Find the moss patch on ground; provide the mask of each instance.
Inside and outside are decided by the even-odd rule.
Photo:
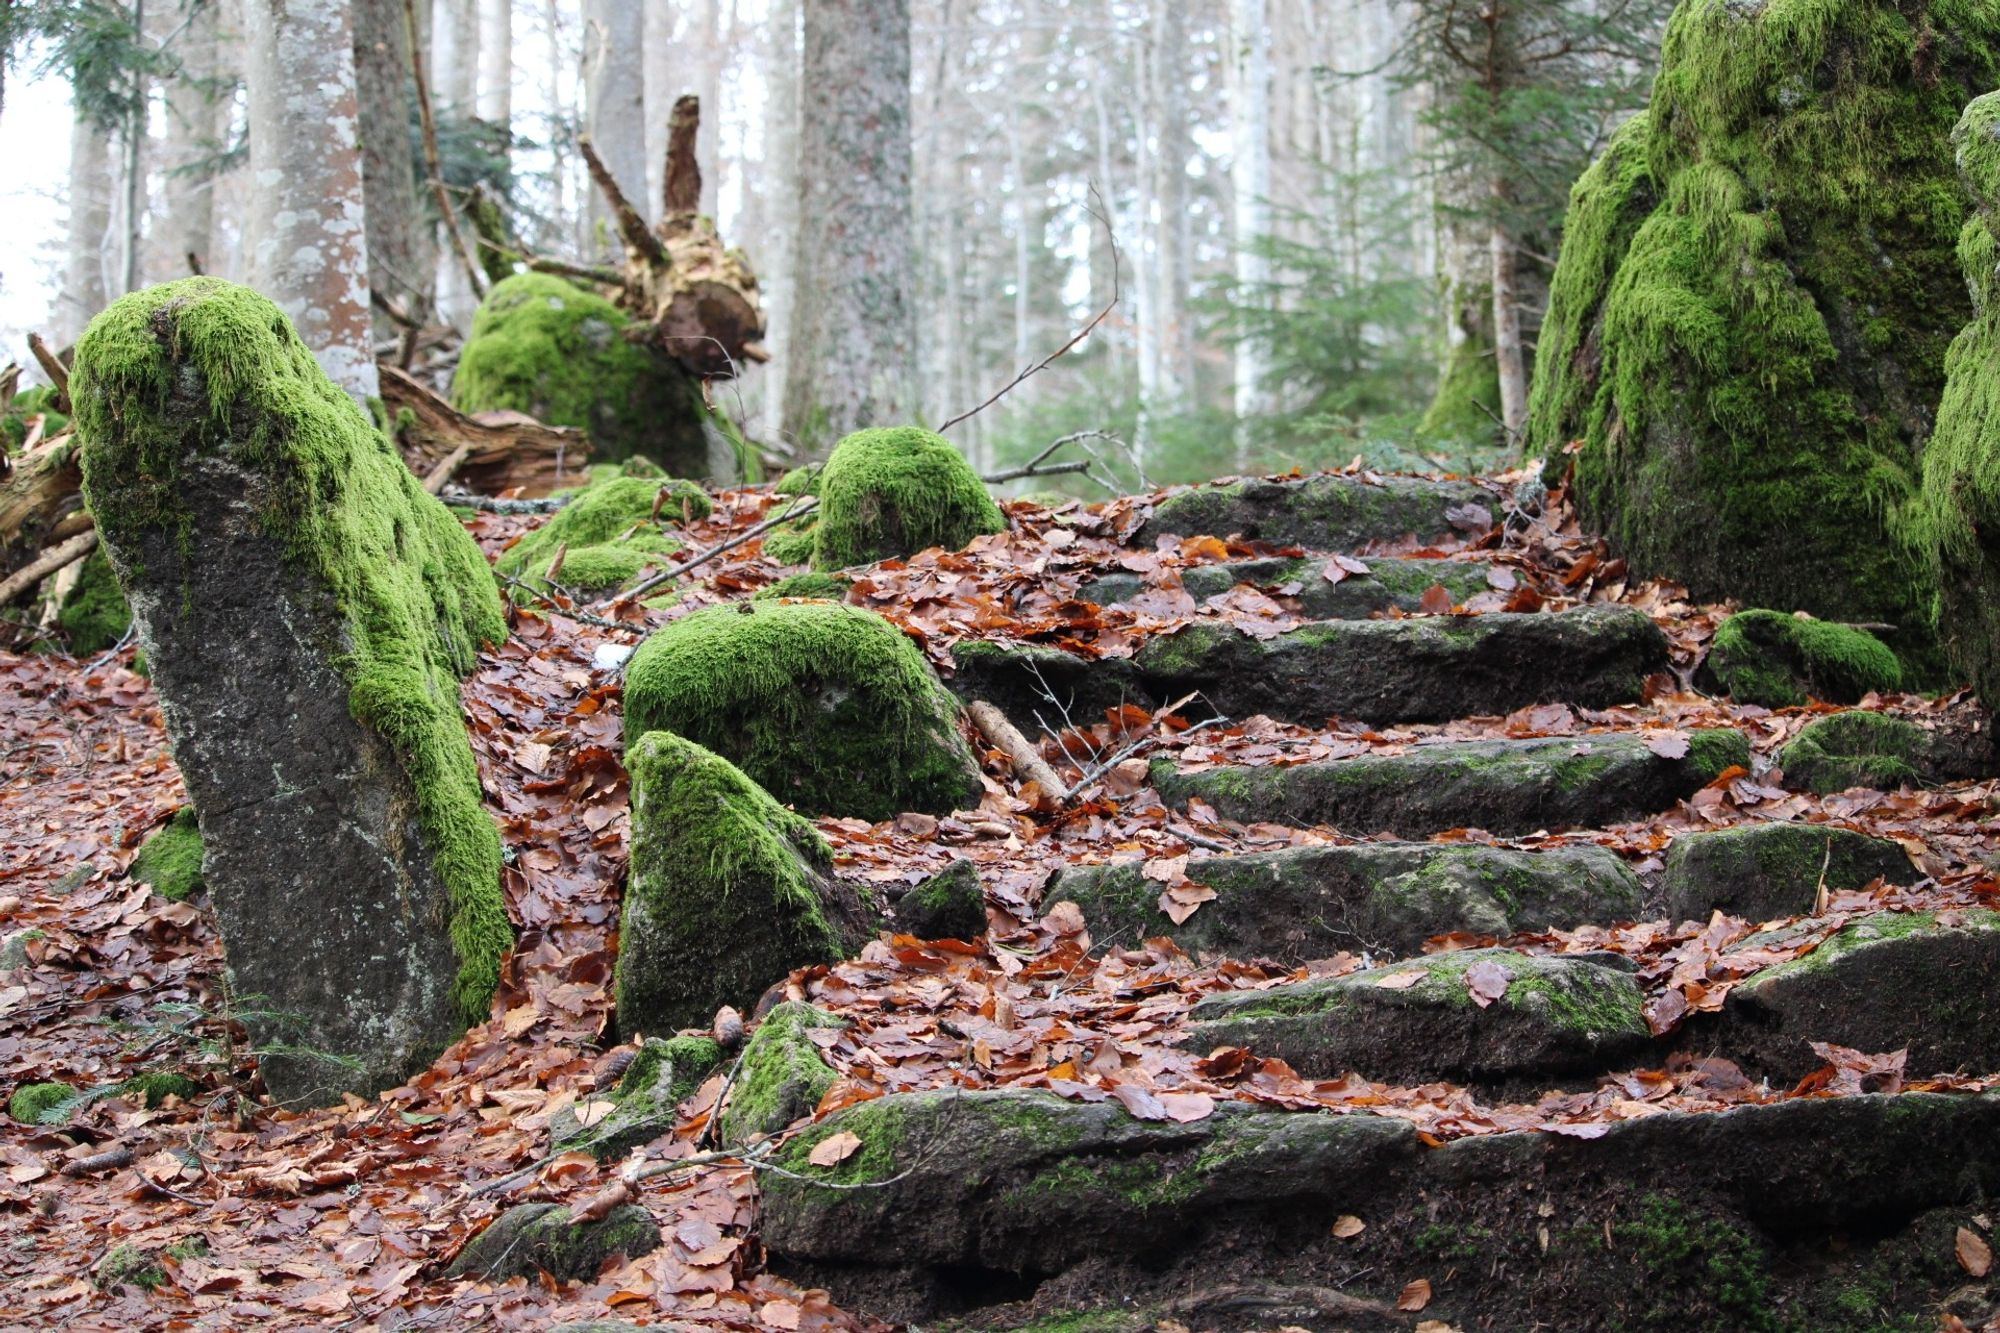
[[[848,580],[834,575],[817,572],[807,572],[785,577],[753,594],[753,600],[771,600],[785,598],[844,601],[851,585]]]
[[[497,572],[519,579],[532,591],[546,593],[561,589],[597,594],[621,587],[685,547],[677,534],[684,524],[712,514],[713,502],[697,484],[619,472],[595,478],[547,522],[504,551],[495,562]],[[513,596],[524,600],[532,594],[516,589]],[[562,563],[550,574],[559,551]]]
[[[79,344],[73,378],[87,501],[115,560],[149,529],[186,539],[193,517],[178,493],[180,475],[206,456],[225,455],[271,480],[256,521],[300,573],[324,589],[344,624],[348,650],[339,663],[354,719],[383,738],[405,769],[437,872],[447,890],[450,931],[460,965],[453,989],[459,1012],[468,1023],[485,1018],[511,932],[499,884],[500,845],[458,709],[458,679],[474,667],[481,644],[505,639],[505,620],[491,571],[476,544],[442,504],[424,492],[395,449],[326,376],[280,310],[255,291],[216,279],[195,277],[126,296],[96,318]],[[207,415],[189,417],[182,396],[191,380],[207,401]]]
[[[905,811],[949,812],[977,802],[981,789],[975,760],[957,726],[957,707],[910,639],[884,619],[860,608],[821,602],[754,602],[703,609],[662,628],[642,643],[628,665],[624,720],[627,742],[652,731],[669,731],[687,737],[729,759],[775,796],[805,812],[882,820]]]
[[[1007,519],[965,459],[944,438],[913,426],[860,431],[845,437],[833,451],[818,482],[821,504],[815,529],[814,566],[823,572],[908,555],[934,546],[957,551],[978,535],[1005,532]]]
[[[1901,684],[1901,667],[1894,653],[1871,633],[1843,625],[1766,610],[1747,610],[1731,616],[1716,631],[1707,665],[1720,684],[1737,702],[1777,708],[1802,706],[1811,698],[1851,705],[1870,692],[1894,690]]]
[[[52,1110],[77,1096],[76,1089],[64,1083],[51,1081],[23,1084],[9,1096],[8,1115],[17,1122],[26,1125],[40,1125]]]
[[[128,877],[136,882],[150,884],[155,891],[171,901],[183,901],[204,887],[202,872],[203,849],[196,811],[192,805],[185,805],[143,844],[128,869]]]

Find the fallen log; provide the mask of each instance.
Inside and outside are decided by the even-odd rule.
[[[1068,800],[1071,792],[1033,745],[996,706],[982,700],[972,700],[966,706],[966,712],[984,738],[1006,755],[1016,772],[1023,780],[1036,782],[1047,796],[1059,803]]]
[[[462,414],[409,373],[391,364],[380,365],[381,395],[394,426],[396,442],[411,470],[426,480],[426,489],[435,495],[450,480],[483,494],[513,491],[536,497],[581,480],[591,451],[587,436],[577,428],[548,426],[522,413],[503,411]]]
[[[4,605],[37,585],[45,578],[84,558],[97,545],[97,532],[92,528],[46,550],[0,582],[0,605]]]
[[[81,475],[74,435],[67,431],[39,442],[14,458],[12,471],[0,480],[0,577],[32,561],[49,543],[75,534],[76,526],[70,522],[81,510]]]

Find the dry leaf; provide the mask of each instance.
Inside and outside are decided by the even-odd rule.
[[[1203,903],[1213,900],[1218,896],[1210,886],[1189,881],[1172,887],[1161,894],[1157,904],[1161,911],[1177,925],[1184,924]]]
[[[790,1301],[776,1300],[767,1303],[760,1308],[759,1319],[769,1327],[784,1330],[796,1330],[800,1327],[801,1310],[798,1305]]]
[[[1686,757],[1690,750],[1690,739],[1682,732],[1669,732],[1665,733],[1648,733],[1645,743],[1648,750],[1659,757],[1672,760]]]
[[[1450,613],[1454,604],[1450,591],[1441,584],[1434,584],[1421,595],[1418,608],[1426,614],[1438,615]]]
[[[1081,935],[1086,929],[1086,923],[1081,908],[1072,901],[1065,900],[1056,903],[1045,912],[1042,919],[1044,925],[1058,936]]]
[[[1394,990],[1403,990],[1412,987],[1424,979],[1427,974],[1423,969],[1393,973],[1378,979],[1373,983],[1380,988]]]
[[[1961,1226],[1956,1232],[1955,1249],[1957,1259],[1961,1267],[1973,1278],[1985,1278],[1992,1269],[1993,1255],[1990,1245],[1974,1231]]]
[[[1350,1239],[1361,1234],[1366,1229],[1366,1223],[1355,1215],[1341,1215],[1332,1226],[1332,1236],[1341,1239]]]
[[[534,1026],[540,1016],[533,1004],[524,1004],[508,1011],[503,1019],[502,1029],[505,1036],[509,1038],[517,1038]]]
[[[862,1146],[862,1141],[854,1134],[848,1131],[840,1131],[823,1140],[811,1150],[808,1159],[812,1165],[820,1167],[831,1167],[847,1159]]]
[[[1465,984],[1475,1004],[1482,1009],[1505,997],[1513,977],[1511,971],[1500,963],[1488,960],[1476,963],[1465,971],[1464,978]]]
[[[1432,1287],[1427,1279],[1419,1278],[1408,1283],[1402,1290],[1397,1302],[1397,1309],[1408,1312],[1417,1312],[1423,1310],[1432,1299]]]

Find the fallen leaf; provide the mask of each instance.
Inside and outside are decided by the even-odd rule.
[[[1961,1227],[1956,1230],[1955,1253],[1960,1266],[1973,1278],[1985,1278],[1991,1270],[1993,1262],[1993,1252],[1987,1241],[1968,1228]]]
[[[845,1160],[861,1148],[862,1142],[856,1135],[848,1131],[841,1131],[823,1140],[810,1151],[808,1159],[812,1165],[820,1167],[831,1167]]]
[[[517,1038],[534,1026],[540,1016],[533,1004],[524,1004],[508,1011],[503,1019],[502,1030],[508,1038]]]
[[[1080,906],[1072,901],[1064,900],[1053,905],[1043,915],[1043,924],[1058,936],[1081,935],[1086,929],[1086,923]]]
[[[1366,1228],[1366,1224],[1355,1215],[1341,1215],[1332,1226],[1332,1236],[1341,1239],[1350,1239],[1361,1234]]]
[[[1447,614],[1452,610],[1454,603],[1450,591],[1441,584],[1434,583],[1422,595],[1419,602],[1419,609],[1427,614],[1436,615]]]
[[[1408,1312],[1417,1312],[1423,1310],[1432,1300],[1432,1287],[1427,1279],[1419,1278],[1408,1283],[1402,1290],[1397,1302],[1397,1309]]]
[[[799,1305],[789,1301],[778,1300],[767,1302],[759,1311],[759,1319],[769,1327],[785,1330],[796,1330],[800,1327],[801,1311]]]
[[[1157,1098],[1170,1119],[1183,1124],[1206,1118],[1214,1113],[1216,1104],[1213,1098],[1204,1093],[1160,1093]]]
[[[1683,732],[1668,732],[1666,733],[1649,733],[1646,737],[1645,743],[1648,750],[1657,756],[1670,760],[1683,758],[1690,752],[1690,740]]]
[[[1177,925],[1184,924],[1198,909],[1205,902],[1214,900],[1218,895],[1210,886],[1189,881],[1170,887],[1161,894],[1157,904],[1162,912]]]
[[[1512,972],[1500,963],[1488,960],[1476,963],[1465,971],[1464,978],[1465,984],[1475,1004],[1482,1009],[1505,997],[1513,978]]]
[[[1421,970],[1394,973],[1380,978],[1374,984],[1379,988],[1395,990],[1408,989],[1424,979],[1427,973]]]

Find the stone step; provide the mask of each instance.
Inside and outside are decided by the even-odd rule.
[[[1778,760],[1789,784],[1819,793],[1832,793],[1856,786],[1892,789],[1906,785],[1946,783],[2000,775],[2000,763],[1992,722],[1976,728],[1957,718],[1944,718],[1931,727],[1891,713],[1857,710],[1832,714],[1813,721],[1784,747]]]
[[[1088,1292],[1116,1292],[1117,1309],[1173,1315],[1203,1329],[1271,1328],[1256,1294],[1303,1300],[1310,1328],[1413,1329],[1419,1318],[1462,1328],[1776,1329],[1770,1311],[1785,1309],[1788,1327],[1834,1330],[1931,1327],[1938,1303],[1964,1289],[1952,1242],[2000,1183],[2000,1097],[1924,1094],[1796,1100],[1705,1114],[1663,1110],[1590,1127],[1594,1137],[1520,1130],[1425,1147],[1416,1126],[1387,1116],[1280,1110],[1227,1101],[1192,1122],[1134,1120],[1115,1100],[1073,1103],[1039,1091],[948,1091],[889,1095],[842,1109],[804,1130],[772,1155],[780,1171],[760,1175],[762,1240],[775,1272],[803,1285],[831,1287],[856,1312],[904,1323],[953,1316],[996,1327],[1023,1327],[1025,1312],[1089,1306]],[[1215,1290],[1217,1255],[1227,1255],[1231,1302],[1197,1313],[1186,1293]],[[1431,1290],[1421,1316],[1397,1312],[1398,1295],[1420,1278]],[[829,1167],[813,1164],[813,1153],[837,1134],[860,1143]],[[1858,1314],[1847,1293],[1873,1282]]]
[[[1822,884],[1830,891],[1864,888],[1879,878],[1890,884],[1914,884],[1921,876],[1901,844],[1837,826],[1776,822],[1681,834],[1669,845],[1662,885],[1670,921],[1707,920],[1717,909],[1755,922],[1812,913]]]
[[[1359,837],[1387,831],[1411,839],[1459,828],[1479,828],[1503,837],[1562,827],[1595,827],[1656,814],[1696,792],[1726,768],[1750,763],[1748,740],[1732,728],[1691,732],[1685,755],[1666,757],[1637,735],[1614,734],[1419,745],[1399,755],[1370,755],[1283,767],[1225,765],[1187,772],[1166,758],[1154,762],[1150,778],[1164,801],[1179,808],[1198,797],[1226,818],[1247,823],[1265,821],[1304,826],[1327,824]]]
[[[1235,719],[1260,714],[1316,727],[1337,716],[1379,724],[1442,722],[1470,716],[1506,714],[1537,703],[1566,702],[1593,709],[1642,700],[1647,676],[1669,670],[1668,641],[1651,619],[1634,608],[1604,605],[1565,612],[1318,622],[1263,640],[1223,622],[1197,622],[1147,643],[1134,658],[1137,669],[1155,691],[1173,697],[1200,689],[1210,706]]]
[[[1314,620],[1366,619],[1379,612],[1395,609],[1416,613],[1427,590],[1434,586],[1443,586],[1458,605],[1489,589],[1488,573],[1495,567],[1485,562],[1414,558],[1371,558],[1365,562],[1368,574],[1347,573],[1336,583],[1325,577],[1326,557],[1269,557],[1185,568],[1179,571],[1181,585],[1198,603],[1228,592],[1243,583],[1265,590],[1298,589],[1294,593],[1304,614]],[[1140,595],[1148,585],[1141,575],[1113,571],[1081,586],[1079,596],[1095,605],[1116,605]]]
[[[1095,940],[1137,942],[1165,935],[1191,955],[1262,957],[1293,963],[1361,949],[1398,955],[1416,954],[1432,936],[1461,931],[1488,935],[1634,920],[1641,911],[1641,887],[1633,873],[1614,853],[1591,844],[1530,852],[1473,845],[1366,843],[1347,846],[1314,846],[1193,860],[1184,868],[1187,881],[1210,888],[1216,894],[1177,925],[1158,905],[1166,885],[1147,875],[1144,861],[1064,869],[1045,888],[1044,902],[1072,901],[1080,908]]]
[[[1134,545],[1151,546],[1161,535],[1240,537],[1325,551],[1347,551],[1372,541],[1389,542],[1408,536],[1426,542],[1481,533],[1499,512],[1498,496],[1475,483],[1390,476],[1370,481],[1359,476],[1328,474],[1297,480],[1277,481],[1254,479],[1196,488],[1164,499],[1134,537]]]
[[[1484,1086],[1533,1079],[1528,1091],[1539,1091],[1552,1077],[1603,1072],[1644,1049],[1651,1041],[1641,988],[1626,962],[1614,954],[1591,958],[1531,956],[1502,948],[1448,952],[1338,977],[1210,996],[1194,1008],[1184,1046],[1202,1055],[1224,1046],[1244,1047],[1259,1057],[1283,1059],[1303,1076],[1332,1078],[1350,1070],[1372,1080],[1408,1084],[1444,1079]]]

